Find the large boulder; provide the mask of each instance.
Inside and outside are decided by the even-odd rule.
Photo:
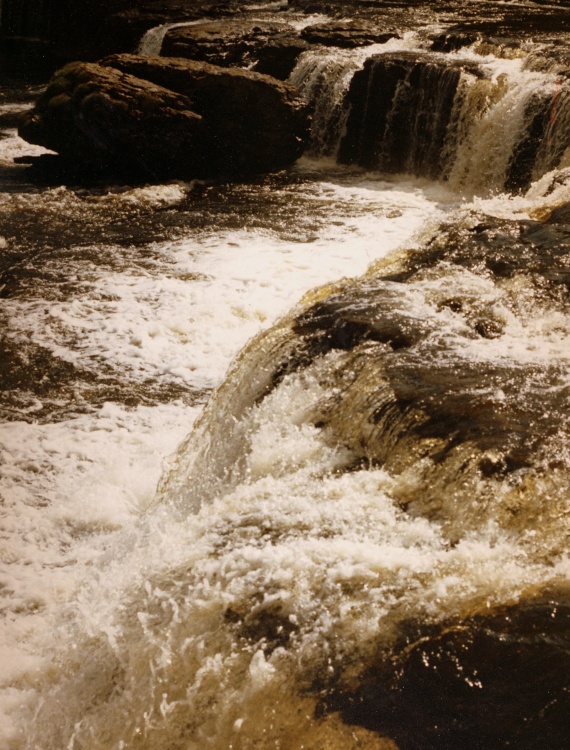
[[[120,54],[96,64],[72,63],[59,71],[20,127],[20,135],[27,140],[54,150],[68,162],[106,173],[110,171],[156,179],[226,176],[240,176],[281,169],[295,161],[302,152],[308,124],[305,104],[291,87],[270,77],[239,69],[225,69],[194,61]]]
[[[106,58],[102,63],[186,96],[192,103],[192,109],[204,118],[208,135],[204,144],[210,171],[225,174],[242,174],[274,171],[288,166],[301,156],[308,136],[309,122],[307,105],[293,86],[266,75],[240,68],[224,68],[201,62],[183,59],[150,57],[124,54]]]
[[[191,103],[186,97],[109,67],[78,62],[69,64],[54,75],[47,89],[21,123],[19,133],[24,139],[57,152],[66,161],[81,170],[135,174],[142,177],[171,177],[179,173],[203,173],[205,166],[200,146],[204,139],[205,131],[202,117],[191,110]]]

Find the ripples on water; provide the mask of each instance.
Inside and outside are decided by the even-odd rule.
[[[470,621],[469,632],[509,640],[498,610],[526,597],[536,631],[557,617],[540,598],[549,583],[562,603],[567,579],[568,221],[561,208],[546,226],[535,221],[570,198],[564,173],[534,185],[526,195],[465,199],[428,180],[386,176],[305,158],[291,172],[243,184],[178,183],[158,186],[68,187],[32,184],[12,157],[35,152],[9,131],[1,141],[0,250],[2,424],[0,440],[6,564],[2,579],[3,737],[10,748],[165,748],[393,748],[392,735],[404,749],[419,746],[392,718],[407,710],[406,722],[415,725],[413,682],[429,677],[406,676],[408,650],[420,661],[442,659],[439,644]],[[529,725],[549,708],[528,702]],[[566,687],[552,683],[553,703],[563,705]],[[393,644],[402,664],[391,665],[386,649]],[[452,640],[453,648],[469,654],[470,643]],[[432,747],[449,747],[436,731]],[[478,682],[476,659],[467,679]],[[491,735],[487,750],[504,746]],[[175,451],[196,421],[195,432]]]

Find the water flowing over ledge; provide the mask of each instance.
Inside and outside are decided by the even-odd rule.
[[[292,170],[239,183],[201,182],[97,187],[38,186],[11,159],[27,149],[12,130],[0,143],[2,235],[0,245],[3,339],[0,488],[6,501],[7,572],[2,579],[2,739],[11,750],[158,750],[279,748],[403,750],[566,749],[568,742],[569,494],[568,415],[570,178],[568,172],[568,96],[565,75],[535,51],[472,40],[444,56],[428,35],[402,30],[401,37],[356,50],[322,47],[301,51],[290,78],[313,104],[310,151]]]

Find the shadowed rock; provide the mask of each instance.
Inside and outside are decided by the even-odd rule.
[[[461,75],[461,65],[416,54],[399,53],[373,56],[367,60],[363,68],[354,75],[347,98],[351,107],[345,135],[340,147],[340,160],[393,173],[404,172],[435,178],[440,176],[444,163],[444,144]]]
[[[286,23],[270,23],[246,19],[226,19],[171,30],[166,34],[160,54],[167,56],[194,59],[222,66],[233,66],[246,67],[257,61],[257,51],[277,35],[292,30]]]
[[[314,44],[322,44],[326,46],[334,46],[348,49],[378,43],[383,43],[397,36],[395,32],[386,31],[374,24],[364,21],[344,21],[328,22],[330,23],[309,26],[301,31],[301,36],[306,40]]]
[[[107,59],[101,64],[73,63],[57,73],[31,113],[25,117],[20,129],[22,138],[55,151],[68,162],[103,173],[115,172],[155,179],[181,178],[226,175],[233,176],[278,170],[293,162],[302,152],[307,125],[305,107],[292,88],[269,77],[243,70],[217,68],[206,63],[125,55]]]
[[[194,110],[204,118],[207,133],[203,146],[207,163],[207,171],[212,173],[235,174],[275,171],[289,165],[301,156],[308,133],[308,119],[306,105],[293,87],[271,77],[247,70],[234,68],[228,69],[189,60],[165,58],[150,58],[134,55],[119,55],[105,59],[103,63],[188,97]]]
[[[20,125],[19,134],[27,141],[41,145],[60,154],[66,161],[97,172],[122,172],[149,177],[172,177],[176,175],[202,173],[206,167],[200,147],[205,135],[204,124],[200,115],[192,111],[190,101],[181,95],[111,68],[89,63],[72,63],[56,73],[46,91]]]

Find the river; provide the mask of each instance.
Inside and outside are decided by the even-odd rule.
[[[568,224],[555,213],[570,200],[566,85],[557,73],[473,47],[455,53],[465,67],[440,173],[423,147],[392,170],[376,151],[374,167],[337,163],[341,137],[352,127],[342,102],[354,73],[373,55],[426,56],[424,37],[411,34],[356,52],[329,49],[305,53],[290,78],[316,105],[311,148],[289,171],[240,183],[197,181],[155,185],[71,186],[37,183],[14,158],[42,152],[19,139],[10,118],[30,105],[38,90],[4,88],[0,102],[0,261],[2,298],[0,468],[2,516],[0,745],[11,750],[297,748],[448,748],[418,719],[426,744],[346,708],[346,695],[368,706],[357,685],[406,627],[463,622],[558,587],[564,592],[568,577],[568,424],[570,305],[565,284]],[[527,186],[506,191],[513,151],[528,128],[529,106],[540,95],[558,103],[547,139],[536,148]],[[534,748],[562,748],[555,733],[542,744],[533,734]],[[502,738],[464,747],[507,748]],[[564,703],[565,685],[550,699]]]

